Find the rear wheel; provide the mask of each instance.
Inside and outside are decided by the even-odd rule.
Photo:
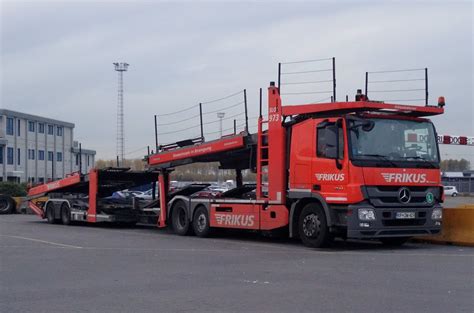
[[[388,237],[386,238],[380,238],[380,240],[384,245],[391,246],[400,246],[402,245],[410,239],[410,237]]]
[[[64,202],[61,206],[61,221],[63,225],[70,225],[71,223],[71,218],[70,209],[68,203]]]
[[[177,201],[173,207],[172,214],[172,223],[173,229],[176,234],[184,236],[189,234],[191,229],[190,224],[187,208],[184,202],[182,201]]]
[[[201,206],[195,211],[192,223],[192,224],[194,232],[198,237],[205,237],[209,236],[210,232],[210,222],[208,212],[206,208],[202,206]]]
[[[46,207],[46,215],[48,223],[52,224],[56,224],[57,223],[57,219],[55,217],[54,211],[55,209],[54,204],[53,202],[49,202]]]
[[[303,208],[301,213],[299,217],[298,229],[300,238],[304,245],[309,247],[316,248],[326,247],[332,242],[333,238],[329,231],[325,215],[323,210],[318,204],[314,203],[309,203]]]
[[[7,196],[0,196],[0,214],[9,214],[13,212],[14,211],[15,203],[13,199],[11,197]]]

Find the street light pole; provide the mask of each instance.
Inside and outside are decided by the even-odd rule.
[[[220,137],[224,136],[223,135],[222,122],[225,115],[225,112],[219,112],[218,111],[217,116],[220,120]]]
[[[217,117],[219,118],[220,124],[220,138],[222,138],[223,134],[223,129],[222,125],[223,119],[225,115],[225,112],[217,112]],[[219,187],[220,185],[219,168],[217,168],[216,171],[217,183],[218,181]]]

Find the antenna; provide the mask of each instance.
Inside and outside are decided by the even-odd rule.
[[[117,113],[117,127],[116,148],[116,152],[118,163],[123,163],[124,157],[124,119],[123,96],[123,72],[127,71],[129,64],[127,63],[114,63],[115,69],[118,73],[118,90]]]

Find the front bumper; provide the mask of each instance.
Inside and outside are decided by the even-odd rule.
[[[442,209],[439,204],[426,208],[375,208],[369,205],[349,205],[349,213],[347,217],[347,234],[348,238],[370,238],[393,237],[407,237],[423,235],[434,235],[441,232],[442,224],[442,220],[433,220],[431,217],[434,209]],[[375,213],[376,219],[371,221],[365,221],[359,220],[358,211],[361,208],[374,209]],[[396,219],[396,212],[415,212],[415,219]]]

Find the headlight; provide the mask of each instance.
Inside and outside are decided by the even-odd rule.
[[[373,209],[358,209],[358,214],[359,220],[367,221],[371,220],[375,220],[376,219],[375,212]]]
[[[442,209],[438,208],[439,209],[434,209],[432,212],[431,218],[434,220],[438,220],[442,219]]]

